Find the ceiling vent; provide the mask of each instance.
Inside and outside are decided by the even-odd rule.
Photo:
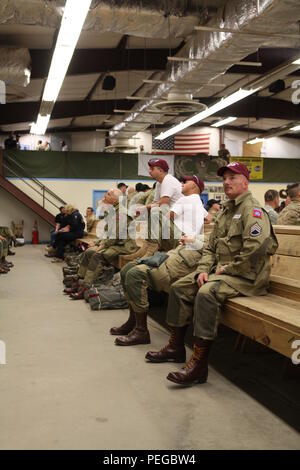
[[[195,100],[193,100],[193,95],[189,93],[173,93],[168,94],[167,100],[157,102],[152,105],[153,109],[160,111],[163,113],[169,113],[169,112],[181,114],[200,112],[206,109],[207,107],[206,105]]]

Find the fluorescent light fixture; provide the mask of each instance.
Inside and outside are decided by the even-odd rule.
[[[257,137],[255,138],[254,138],[250,140],[249,140],[245,143],[250,144],[252,144],[250,145],[262,142],[266,139],[262,138],[259,138]]]
[[[292,62],[293,65],[300,65],[300,58]]]
[[[291,127],[290,130],[295,132],[300,131],[300,125],[296,125],[298,126]]]
[[[67,0],[56,44],[51,63],[49,72],[44,91],[42,101],[48,101],[52,102],[56,101],[58,95],[69,65],[86,17],[92,0],[81,0],[79,3],[78,0]]]
[[[229,117],[227,118],[226,118],[211,125],[211,127],[220,127],[225,125],[236,120],[238,118],[236,117]]]
[[[227,97],[222,99],[215,104],[209,107],[205,110],[197,114],[166,131],[158,135],[155,139],[162,140],[181,131],[202,120],[233,104],[247,97],[256,92],[259,88],[247,90],[245,89],[240,89]]]
[[[31,134],[40,135],[44,135],[46,131],[50,118],[50,114],[48,114],[45,116],[43,116],[39,114],[36,123],[32,123],[30,131]]]

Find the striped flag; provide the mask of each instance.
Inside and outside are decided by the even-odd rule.
[[[169,137],[163,140],[156,140],[152,136],[152,154],[168,154],[166,153],[181,155],[195,155],[200,153],[204,153],[209,154],[210,142],[210,133],[189,132],[191,133],[177,134],[174,136]]]

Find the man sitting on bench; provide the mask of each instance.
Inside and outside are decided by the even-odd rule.
[[[208,215],[203,207],[200,195],[204,188],[204,182],[195,175],[182,177],[182,190],[183,196],[173,205],[169,216],[174,223],[174,232],[178,233],[177,244],[181,236],[181,245],[167,253],[161,253],[161,263],[158,259],[158,267],[149,267],[147,257],[141,265],[138,261],[128,263],[121,271],[121,281],[130,306],[129,318],[126,323],[118,327],[111,328],[110,333],[114,335],[123,335],[115,339],[115,344],[121,346],[130,346],[150,343],[150,335],[147,326],[147,314],[149,306],[147,287],[160,292],[169,292],[170,286],[173,282],[194,270],[202,256],[204,218]],[[168,220],[164,220],[165,226]]]
[[[189,385],[206,382],[208,373],[208,358],[210,349],[216,336],[222,308],[227,299],[242,295],[246,296],[265,295],[269,280],[270,270],[270,256],[275,253],[278,244],[267,214],[248,190],[249,172],[246,166],[236,161],[218,169],[218,175],[223,177],[225,193],[229,199],[223,206],[223,210],[217,218],[210,236],[203,249],[203,254],[196,270],[171,285],[167,311],[167,322],[171,328],[171,336],[168,344],[165,348],[173,351],[173,359],[185,353],[184,338],[187,327],[191,322],[194,314],[194,352],[188,363],[180,370],[168,374],[167,379],[179,385]],[[151,362],[156,362],[156,356],[161,353],[149,352],[145,357]]]
[[[105,265],[113,264],[117,260],[119,255],[124,254],[131,254],[138,250],[135,240],[130,239],[128,233],[128,228],[132,218],[126,214],[126,210],[124,211],[119,203],[119,199],[123,193],[118,189],[110,189],[103,200],[107,207],[108,213],[107,217],[108,229],[105,234],[106,238],[100,241],[97,248],[90,248],[83,254],[78,271],[78,278],[82,280],[82,284],[70,289],[65,289],[64,292],[69,293],[71,298],[75,300],[83,299],[85,290],[89,289],[102,272]]]

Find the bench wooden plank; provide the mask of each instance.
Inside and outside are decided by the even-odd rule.
[[[288,225],[274,225],[273,228],[276,234],[287,234],[292,235],[292,234],[296,235],[300,235],[300,226]]]
[[[227,303],[224,308],[224,312],[222,323],[227,326],[243,335],[280,353],[289,358],[291,358],[294,351],[291,346],[294,340],[299,339],[299,334],[295,333],[294,329],[285,328],[277,324],[274,324],[271,318],[269,321],[249,312],[242,311],[238,306],[236,307]]]
[[[278,255],[276,254],[272,256],[271,269],[271,274],[292,279],[300,279],[300,259],[296,257],[283,255]]]
[[[286,278],[281,276],[271,275],[270,278],[270,293],[291,299],[300,302],[300,281]],[[300,309],[300,303],[299,306]]]
[[[300,237],[299,235],[291,234],[283,234],[279,233],[281,234],[277,234],[277,238],[279,245],[279,246],[276,252],[277,255],[285,255],[289,256],[300,257]]]
[[[245,313],[250,313],[258,317],[274,323],[280,325],[285,328],[291,328],[300,335],[300,306],[299,302],[271,294],[263,296],[243,297],[238,297],[228,300],[226,304],[230,307],[232,306],[237,309],[239,309]]]

